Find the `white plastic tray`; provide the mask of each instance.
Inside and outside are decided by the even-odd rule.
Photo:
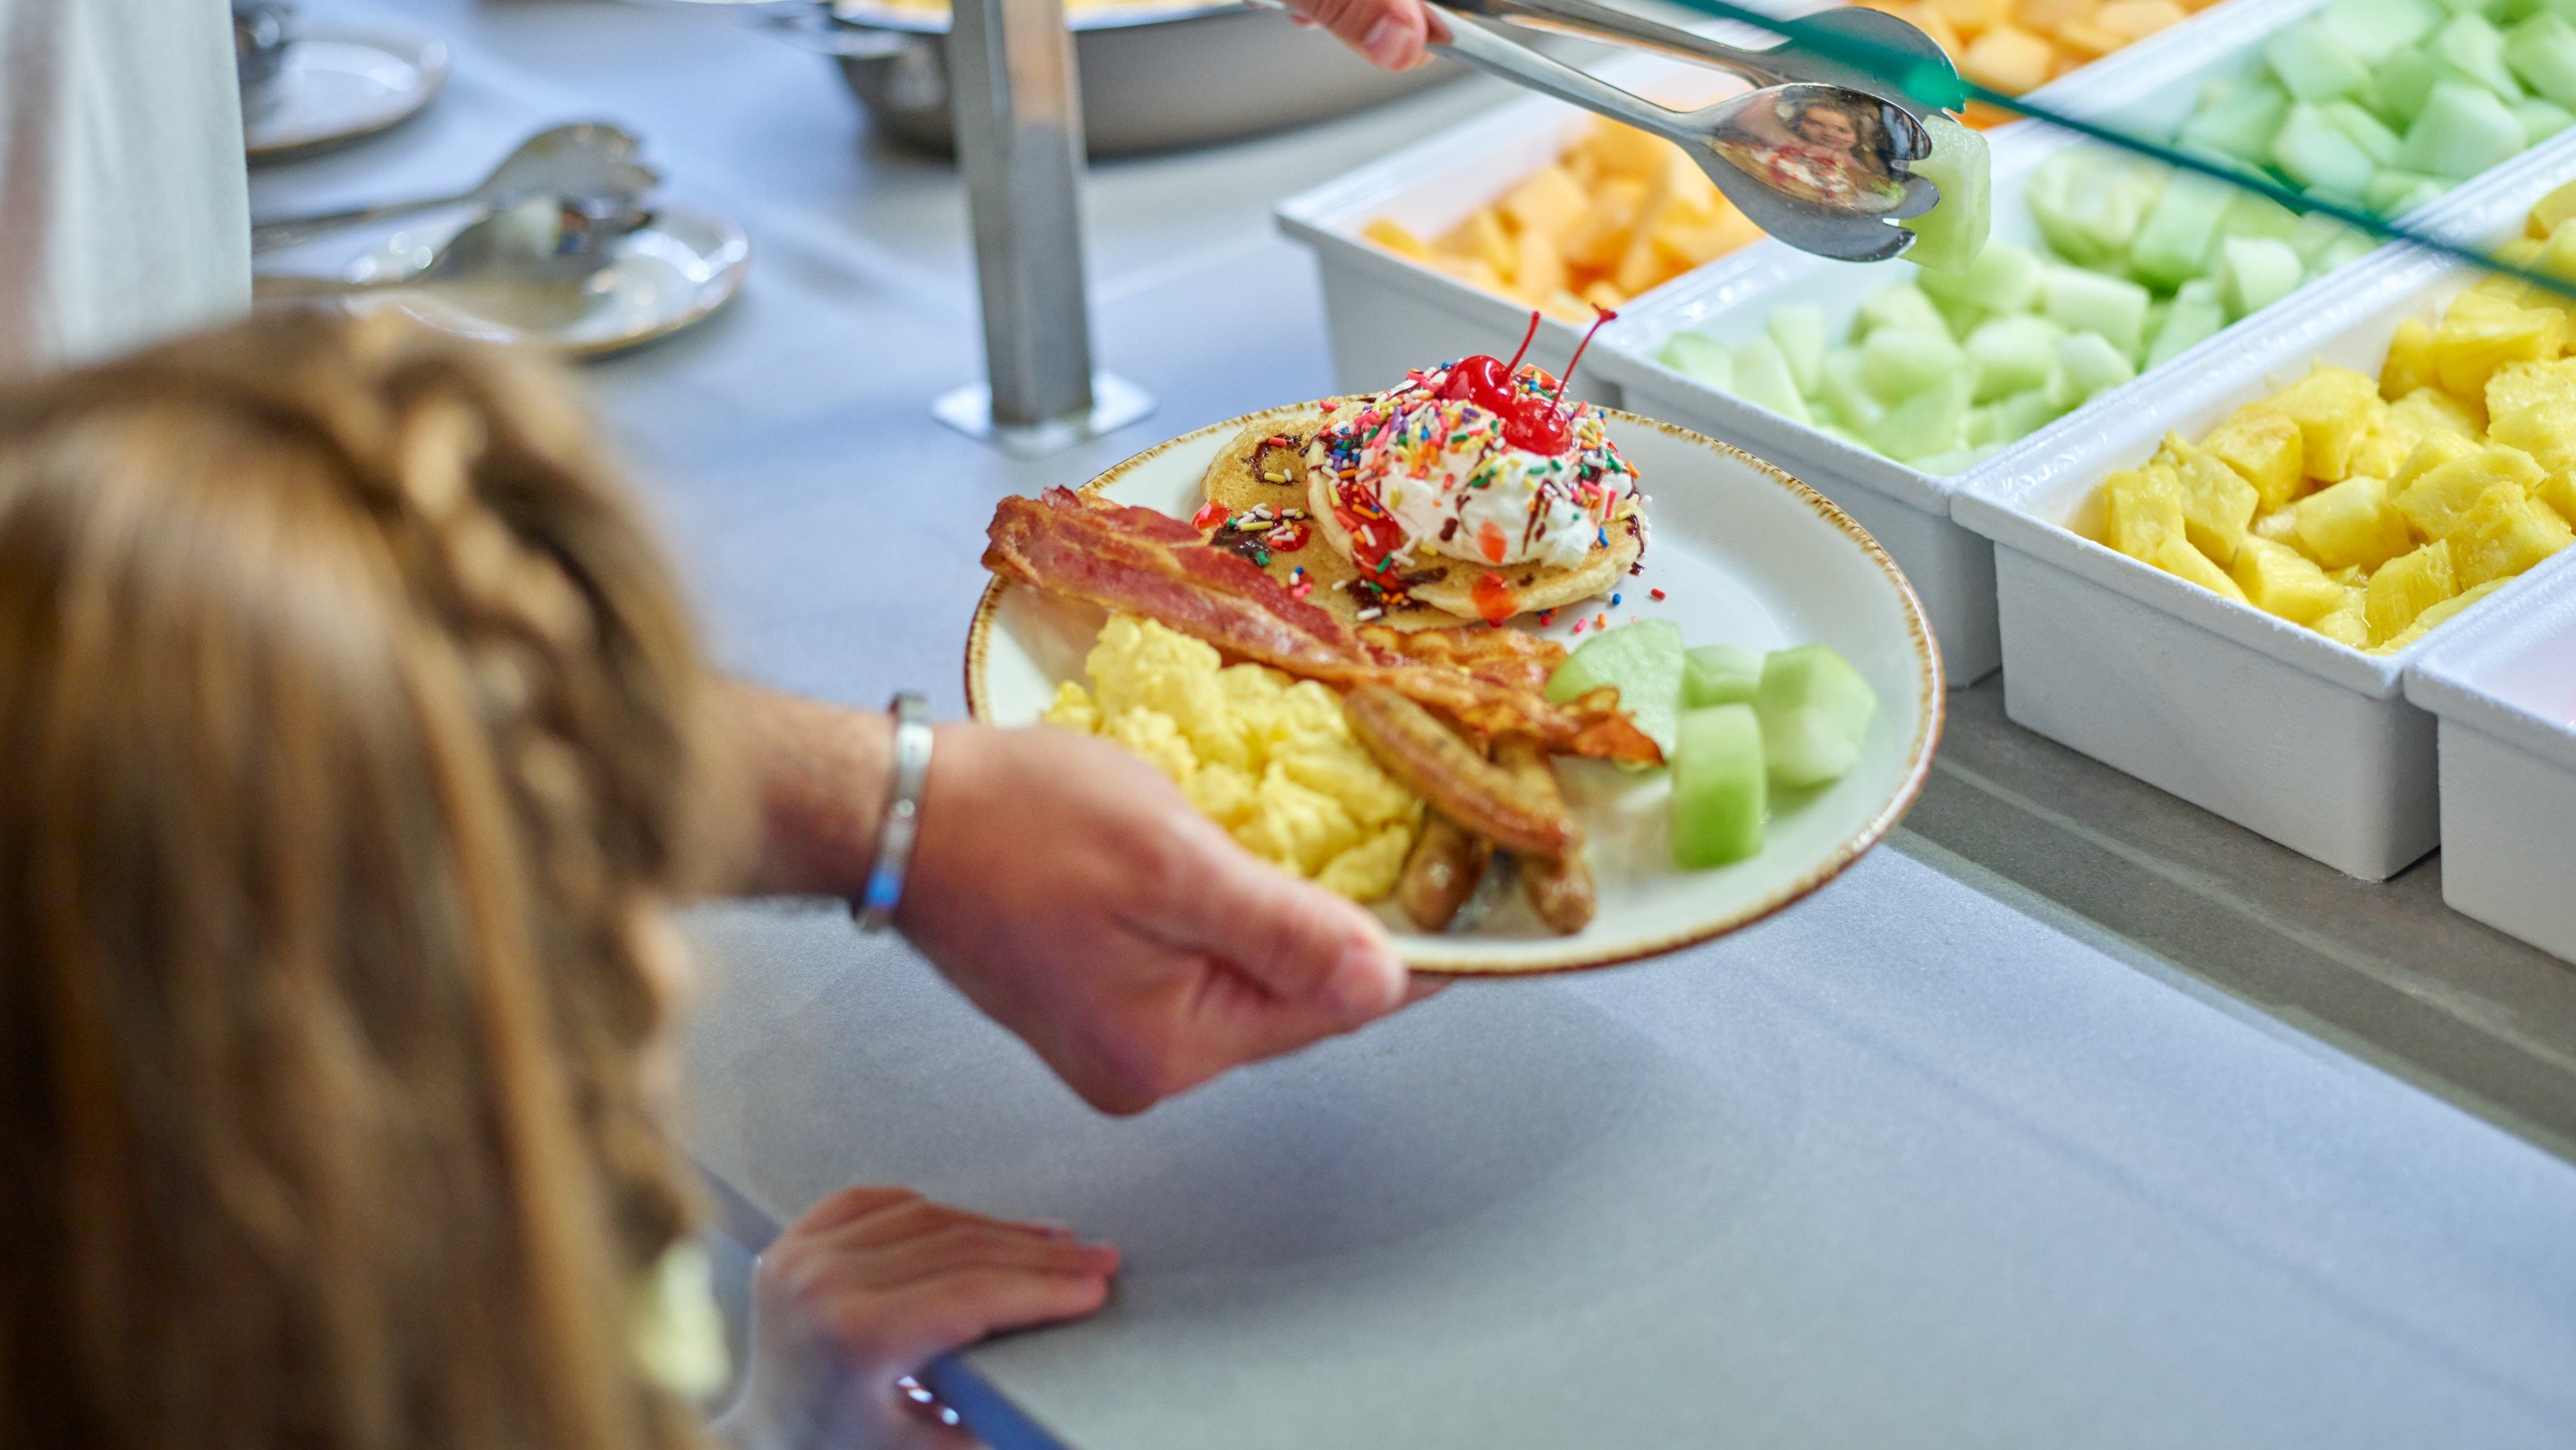
[[[2216,595],[2080,536],[2069,527],[2108,473],[2150,456],[2167,430],[2195,436],[2234,409],[2296,379],[2317,359],[2377,374],[2396,323],[2410,316],[2431,322],[2477,272],[2386,250],[2305,291],[2300,305],[2188,353],[2117,407],[2090,406],[2017,449],[1952,495],[1954,520],[1994,541],[2007,711],[2018,722],[2360,879],[2382,880],[2432,849],[2439,838],[2433,720],[2400,693],[2406,667],[2566,567],[2575,551],[2562,552],[2401,652],[2374,657]],[[2491,173],[2434,209],[2444,231],[2493,241],[2519,234],[2523,213],[2555,183],[2576,174],[2576,151],[2556,140]]]
[[[2576,957],[2576,782],[2576,571],[2562,570],[2425,655],[2405,672],[2405,697],[2437,717],[2444,898],[2449,906],[2565,960]]]

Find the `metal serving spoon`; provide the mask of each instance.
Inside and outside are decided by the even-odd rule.
[[[329,213],[254,222],[252,233],[254,252],[276,251],[337,230],[448,207],[474,205],[494,213],[533,196],[625,198],[630,206],[660,183],[659,174],[635,160],[643,142],[633,133],[610,123],[582,122],[553,127],[529,137],[476,186],[456,195],[394,202]]]
[[[522,330],[540,330],[569,323],[588,305],[592,282],[615,258],[617,241],[650,223],[654,214],[628,198],[534,198],[500,209],[462,228],[419,266],[360,278],[265,273],[253,279],[259,300],[340,298],[401,289],[435,288],[468,304],[471,311]]]
[[[1937,185],[1911,173],[1907,164],[1930,154],[1930,137],[1908,107],[1870,88],[1779,79],[1791,68],[1822,67],[1812,56],[1742,51],[1579,0],[1480,0],[1544,14],[1553,25],[1670,53],[1756,80],[1760,88],[1695,111],[1676,112],[1541,54],[1486,20],[1437,4],[1452,39],[1431,49],[1479,69],[1676,142],[1740,210],[1763,231],[1801,249],[1842,260],[1873,261],[1895,257],[1911,244],[1914,234],[1891,223],[1928,212],[1939,200]],[[1830,186],[1797,160],[1791,128],[1819,112],[1840,113],[1856,160],[1864,146],[1881,181],[1874,186]]]

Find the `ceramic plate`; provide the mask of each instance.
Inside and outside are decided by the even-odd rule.
[[[422,110],[440,90],[449,66],[445,44],[424,36],[303,29],[286,49],[276,78],[264,84],[244,110],[247,151],[252,160],[273,160],[343,144],[386,130]]]
[[[1817,889],[1878,841],[1909,807],[1924,780],[1942,725],[1943,687],[1935,644],[1909,584],[1871,538],[1829,502],[1770,465],[1691,431],[1611,410],[1611,437],[1638,470],[1649,498],[1650,546],[1614,605],[1597,600],[1582,617],[1587,637],[1597,620],[1672,619],[1690,644],[1733,643],[1764,650],[1817,642],[1838,649],[1874,687],[1881,703],[1855,770],[1827,788],[1775,797],[1763,848],[1753,859],[1708,871],[1681,871],[1670,862],[1665,771],[1631,775],[1599,763],[1559,760],[1559,777],[1584,826],[1600,902],[1594,921],[1577,936],[1549,934],[1515,895],[1496,894],[1482,918],[1437,936],[1415,932],[1390,903],[1379,908],[1407,961],[1426,970],[1465,973],[1531,972],[1598,966],[1660,954],[1743,927]],[[1105,616],[1099,609],[996,581],[979,602],[966,647],[966,694],[975,717],[1005,726],[1036,723],[1061,681],[1082,679],[1082,660]],[[1200,477],[1218,450],[1252,420],[1244,417],[1194,432],[1119,464],[1085,487],[1117,501],[1187,517],[1200,505]],[[1574,611],[1564,610],[1544,633],[1576,643]]]
[[[461,287],[389,292],[358,305],[398,307],[443,330],[499,339],[527,338],[576,356],[596,356],[634,348],[676,333],[713,315],[739,291],[750,262],[750,243],[741,228],[730,220],[686,209],[662,207],[651,224],[617,241],[614,259],[592,279],[578,304],[539,324],[492,309],[478,310],[473,292]],[[421,269],[463,221],[397,233],[353,263],[345,273],[352,281]]]

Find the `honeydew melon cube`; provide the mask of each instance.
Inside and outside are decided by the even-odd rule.
[[[1899,284],[1876,291],[1860,303],[1854,317],[1853,338],[1864,341],[1874,330],[1889,327],[1907,330],[1947,333],[1948,327],[1939,310],[1921,289],[1909,284]]]
[[[2032,171],[2024,188],[2025,204],[2048,246],[2064,259],[2080,266],[2101,266],[2121,257],[2163,185],[2163,175],[2093,150],[2073,147],[2053,154]]]
[[[1999,445],[1965,447],[1911,461],[1910,466],[1923,473],[1938,477],[1944,477],[1963,472],[1990,456]]]
[[[2372,574],[2365,588],[2364,607],[2369,643],[2380,644],[2400,633],[2427,609],[2459,593],[2449,542],[2438,539],[2392,560]]]
[[[2434,30],[2443,20],[2445,11],[2431,0],[2333,0],[2318,14],[2317,23],[2366,63],[2375,63],[2400,50],[2410,47]]]
[[[2393,167],[2380,170],[2363,198],[2364,206],[2373,213],[2385,216],[2398,216],[2439,198],[2449,190],[2446,181]]]
[[[2240,193],[2232,201],[2223,225],[2224,234],[2233,237],[2268,237],[2287,239],[2296,232],[2301,216],[2267,197],[2251,193]]]
[[[2544,13],[2519,22],[2506,33],[2504,59],[2515,75],[2537,95],[2563,107],[2576,107],[2576,26],[2557,14]]]
[[[2176,135],[2179,143],[2205,151],[2213,151],[2243,162],[2260,164],[2268,154],[2271,140],[2286,114],[2292,98],[2281,86],[2263,78],[2242,85],[2222,88],[2223,83],[2215,83],[2205,90],[2194,112]]]
[[[1675,865],[1683,869],[1706,869],[1745,859],[1760,849],[1767,803],[1768,774],[1759,719],[1752,704],[1737,703],[1687,711],[1681,716],[1673,759],[1668,820]]]
[[[1833,413],[1838,424],[1857,436],[1852,441],[1865,443],[1866,436],[1874,431],[1885,414],[1885,406],[1870,394],[1861,377],[1861,352],[1854,348],[1843,348],[1829,353],[1822,367],[1818,397]]]
[[[1970,447],[2000,446],[2014,440],[2005,433],[2006,419],[2001,406],[1991,404],[1982,406],[1972,406],[1963,425],[1963,435]]]
[[[2274,165],[2303,188],[2357,197],[2366,191],[2378,164],[2360,145],[2325,118],[2317,106],[2303,103],[2293,106],[2273,140],[2269,156]]]
[[[2527,97],[2511,105],[2512,112],[2524,130],[2527,145],[2534,145],[2576,124],[2576,113],[2548,100],[2535,97]]]
[[[2509,27],[2531,16],[2548,11],[2564,0],[2485,0],[2481,3],[2465,3],[2461,0],[2445,0],[2454,11],[2476,9],[2501,27]]]
[[[2131,380],[2137,374],[2128,354],[2097,332],[2077,331],[2058,341],[2057,359],[2074,406]]]
[[[2178,292],[2147,349],[2145,366],[2156,367],[2223,330],[2228,321],[2215,284],[2204,280],[2194,280]]]
[[[1994,405],[2004,442],[2015,441],[2039,430],[2068,410],[2055,401],[2050,388],[2044,386],[2008,396]]]
[[[1790,787],[1822,785],[1842,778],[1855,764],[1878,704],[1874,690],[1837,652],[1820,644],[1772,652],[1764,660],[1753,706],[1760,725],[1764,755],[1772,783]]]
[[[2006,315],[2028,312],[2038,295],[2044,262],[2034,249],[2007,241],[1992,240],[1963,273],[1924,272],[1916,279],[1919,288],[1938,303],[1970,306],[1989,314]]]
[[[2461,81],[2445,80],[2437,84],[2410,128],[2398,163],[2411,170],[2458,180],[2467,180],[2519,153],[2524,145],[2522,127],[2504,101],[2493,94]]]
[[[2375,67],[2363,98],[2375,114],[2388,124],[2402,130],[2416,119],[2435,86],[2446,76],[2445,68],[2421,50],[2409,49],[2391,55]]]
[[[2571,527],[2556,511],[2530,496],[2520,484],[2500,483],[2489,488],[2446,536],[2459,586],[2465,591],[2487,582],[2516,576],[2571,543]]]
[[[2523,89],[2504,60],[2505,36],[2482,15],[2466,14],[2453,17],[2436,31],[2424,48],[2430,56],[2509,101],[2520,98]]]
[[[1573,650],[1549,677],[1544,692],[1551,701],[1570,701],[1607,685],[1618,690],[1620,708],[1630,715],[1639,730],[1656,740],[1669,761],[1676,749],[1678,720],[1682,705],[1685,671],[1684,641],[1678,624],[1664,618],[1638,621],[1596,634]]]
[[[2254,607],[2297,624],[2310,624],[2343,603],[2345,591],[2311,561],[2291,547],[2249,534],[2244,539],[2229,572]]]
[[[1734,395],[1803,425],[1813,421],[1778,345],[1764,336],[1736,350],[1733,361]]]
[[[1973,383],[1963,370],[1957,370],[1896,405],[1890,407],[1871,436],[1871,441],[1880,453],[1903,463],[1928,458],[1967,446],[1964,431]]]
[[[2073,332],[2097,332],[2123,354],[2134,355],[2142,344],[2147,307],[2152,296],[2145,287],[2127,279],[2066,267],[2051,268],[2043,281],[2044,315]]]
[[[2392,165],[2402,145],[2402,138],[2360,105],[2350,100],[2337,100],[2319,104],[2316,108],[2317,114],[2367,154],[2375,166],[2384,167]]]
[[[1766,322],[1766,332],[1782,353],[1794,383],[1802,394],[1813,395],[1820,385],[1822,365],[1827,345],[1827,333],[1822,309],[1811,305],[1789,304],[1774,308]]]
[[[2056,343],[2066,334],[2062,327],[2043,317],[2025,315],[2000,317],[1985,322],[1969,335],[1965,350],[1978,369],[1974,401],[1985,403],[2046,384],[2054,360]]]
[[[1961,372],[1966,358],[1959,346],[1944,332],[1891,328],[1874,330],[1861,348],[1861,379],[1872,396],[1892,408],[1946,378]]]
[[[2361,93],[2370,79],[2369,63],[2329,31],[2319,20],[2309,19],[2283,28],[2267,40],[2262,51],[2266,61],[2289,95],[2298,101],[2309,102]]]
[[[2311,272],[2318,275],[2334,271],[2372,253],[2379,244],[2363,234],[2349,230],[2334,239],[2315,262]]]
[[[2231,319],[2241,319],[2288,295],[2300,285],[2305,271],[2291,244],[2271,238],[2230,238],[2221,244],[2219,280],[2222,303]]]
[[[2343,224],[2321,213],[2311,213],[2300,218],[2293,232],[2286,240],[2303,264],[2309,264],[2322,255],[2330,243],[2345,230]]]
[[[2202,438],[2201,450],[2229,466],[2256,491],[2258,512],[2270,513],[2292,502],[2305,487],[2303,438],[2294,419],[2260,402],[2242,406]]]
[[[1916,236],[1904,255],[1919,266],[1939,272],[1965,272],[1986,245],[1991,228],[1990,159],[1983,136],[1937,113],[1927,118],[1924,125],[1933,145],[1929,155],[1909,163],[1912,171],[1937,185],[1941,198],[1932,211],[1899,223]]]
[[[1703,333],[1684,331],[1673,334],[1664,345],[1660,357],[1666,366],[1720,391],[1732,391],[1734,374],[1732,353],[1715,339]]]
[[[1748,647],[1728,644],[1717,644],[1690,648],[1685,651],[1682,697],[1685,709],[1700,709],[1716,705],[1750,702],[1755,696],[1763,665],[1764,653]]]
[[[2357,476],[2329,486],[2298,501],[2294,538],[2303,552],[2329,570],[2350,565],[2372,570],[2414,547],[2409,524],[2388,499],[2386,482],[2376,478]]]
[[[2168,183],[2132,240],[2127,259],[2131,274],[2151,286],[2170,290],[2204,273],[2207,259],[2236,191],[2227,185],[2195,176],[2177,175]]]

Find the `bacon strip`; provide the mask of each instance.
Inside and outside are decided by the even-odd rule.
[[[999,577],[1154,620],[1240,657],[1341,687],[1382,684],[1481,733],[1521,732],[1539,737],[1553,752],[1648,764],[1661,762],[1660,750],[1616,705],[1615,691],[1599,691],[1564,706],[1547,701],[1530,679],[1539,652],[1521,645],[1426,645],[1421,660],[1404,650],[1364,639],[1336,615],[1290,594],[1274,577],[1233,553],[1205,546],[1190,524],[1153,511],[1113,504],[1059,488],[1034,499],[1014,496],[1001,501],[989,529],[984,565]],[[1464,659],[1429,663],[1434,648]]]

